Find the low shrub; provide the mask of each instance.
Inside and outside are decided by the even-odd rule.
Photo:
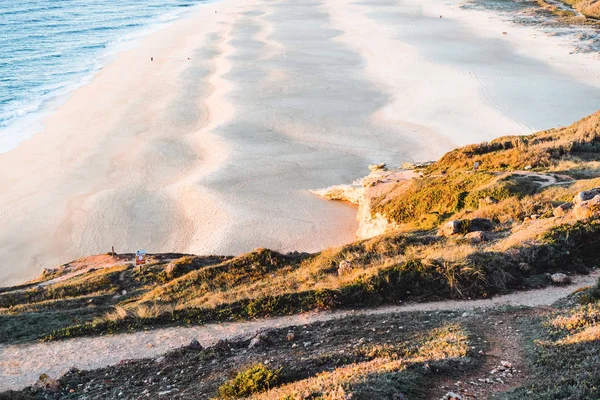
[[[221,397],[225,399],[231,399],[244,398],[254,394],[266,391],[275,386],[279,380],[280,370],[272,370],[261,363],[252,366],[238,373],[233,379],[229,380],[219,387],[218,392]]]

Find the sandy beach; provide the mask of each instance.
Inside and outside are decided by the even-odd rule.
[[[324,201],[308,191],[350,181],[367,174],[368,164],[431,160],[458,145],[564,125],[600,109],[600,60],[595,54],[571,54],[568,39],[540,34],[533,27],[517,26],[489,12],[461,9],[455,0],[389,1],[308,0],[300,3],[286,0],[222,0],[196,7],[189,15],[141,40],[137,46],[122,52],[86,85],[74,91],[65,103],[43,121],[44,129],[12,151],[0,155],[0,259],[0,283],[9,284],[39,275],[40,271],[85,255],[107,252],[114,245],[117,252],[136,251],[236,254],[261,246],[283,251],[315,251],[354,240],[356,227],[354,206]]]

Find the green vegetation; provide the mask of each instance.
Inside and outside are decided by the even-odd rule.
[[[445,154],[441,159],[428,167],[426,171],[426,175],[431,175],[464,171],[472,171],[475,162],[479,163],[479,171],[493,172],[523,170],[527,167],[534,169],[552,169],[560,166],[562,162],[571,160],[592,161],[600,161],[600,111],[579,121],[568,127],[548,130],[525,136],[507,136],[496,139],[488,143],[476,144],[462,147]]]
[[[532,343],[526,347],[531,362],[533,373],[529,381],[513,393],[507,395],[507,399],[519,399],[524,398],[540,400],[563,399],[600,399],[600,376],[597,370],[600,351],[600,302],[592,299],[599,293],[600,287],[596,286],[586,292],[578,294],[589,304],[581,305],[573,305],[554,313],[525,320],[522,327],[528,331],[527,342]]]
[[[218,388],[219,394],[222,398],[227,399],[245,398],[255,394],[263,392],[275,387],[279,379],[280,370],[275,371],[267,367],[263,364],[256,364],[240,372],[232,379],[226,382]]]
[[[385,215],[389,220],[399,224],[407,224],[406,229],[432,229],[461,211],[476,211],[484,199],[490,198],[495,202],[510,199],[518,200],[535,192],[539,186],[539,179],[513,174],[482,172],[456,172],[451,174],[435,175],[430,175],[414,179],[409,188],[390,200],[385,194],[375,201],[371,213]]]

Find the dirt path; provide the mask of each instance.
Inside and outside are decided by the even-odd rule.
[[[216,324],[190,327],[175,327],[118,335],[79,338],[56,342],[0,346],[0,391],[11,389],[19,389],[34,383],[42,372],[55,378],[74,366],[81,369],[93,369],[118,363],[122,360],[154,357],[187,344],[196,337],[202,345],[208,346],[221,339],[229,339],[240,336],[248,337],[260,329],[306,324],[317,321],[325,321],[355,314],[378,314],[441,310],[468,310],[478,308],[489,308],[501,305],[546,306],[582,287],[594,284],[600,273],[596,270],[593,274],[577,277],[572,284],[562,287],[551,287],[539,290],[515,293],[484,300],[435,302],[383,307],[374,309],[354,311],[319,312],[253,321]]]
[[[508,390],[521,386],[528,378],[529,372],[522,346],[522,334],[518,327],[518,319],[542,312],[546,307],[532,309],[523,309],[516,312],[506,313],[486,313],[475,315],[467,323],[472,334],[471,343],[475,347],[485,349],[480,352],[484,357],[482,365],[473,371],[453,376],[444,375],[435,384],[427,398],[431,400],[438,400],[446,393],[450,391],[461,395],[464,400],[489,399]]]

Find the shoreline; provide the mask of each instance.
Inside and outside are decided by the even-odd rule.
[[[187,17],[200,7],[209,4],[213,0],[204,0],[204,3],[198,3],[187,10],[179,10],[173,9],[151,19],[143,26],[134,28],[117,39],[108,40],[103,50],[94,55],[92,64],[86,67],[86,72],[74,77],[69,81],[64,83],[64,87],[49,92],[33,110],[14,120],[2,128],[2,135],[0,135],[0,154],[15,150],[22,142],[32,138],[43,131],[43,122],[67,101],[74,91],[90,83],[101,70],[117,58],[120,53],[136,47],[149,36],[162,30],[181,19]],[[26,107],[32,107],[29,102]],[[29,134],[23,135],[24,130]]]
[[[353,206],[329,203],[309,194],[309,190],[354,180],[373,162],[386,162],[390,164],[436,158],[455,146],[510,134],[527,133],[540,124],[566,123],[590,113],[580,107],[580,100],[599,105],[600,64],[583,55],[551,54],[560,39],[547,38],[548,48],[530,55],[531,45],[545,38],[530,38],[531,30],[521,29],[495,18],[490,28],[490,14],[426,1],[417,16],[413,5],[393,8],[383,1],[367,5],[340,0],[302,4],[253,1],[240,5],[231,0],[202,5],[163,29],[142,39],[138,46],[121,52],[85,85],[72,92],[64,104],[44,120],[45,129],[9,153],[0,154],[0,185],[11,188],[0,201],[1,255],[14,270],[0,270],[0,278],[10,283],[36,276],[40,270],[89,254],[107,252],[114,244],[118,253],[143,248],[154,253],[172,251],[200,254],[236,254],[261,246],[283,251],[315,251],[353,241],[357,223]],[[443,10],[444,18],[433,18],[434,10]],[[500,65],[488,56],[500,53]],[[464,42],[471,46],[465,49],[452,46]],[[510,35],[500,34],[509,25]]]

